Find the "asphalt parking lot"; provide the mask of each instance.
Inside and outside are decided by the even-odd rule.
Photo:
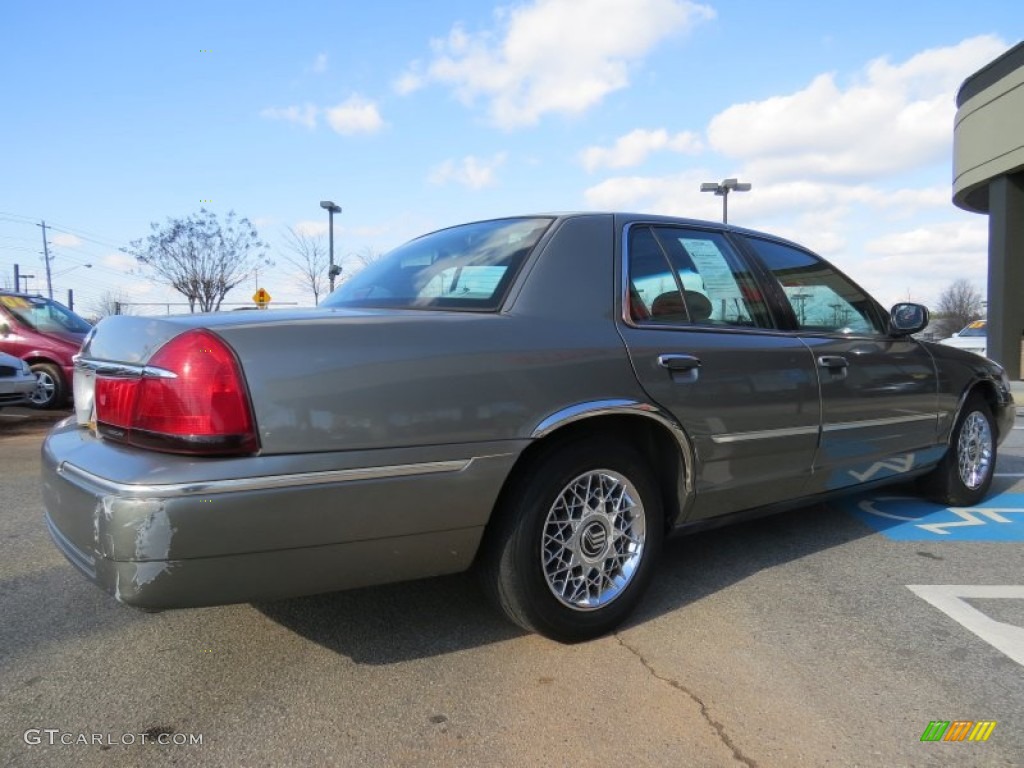
[[[39,443],[54,416],[8,408],[0,416],[0,764],[15,766],[255,765],[600,766],[1021,766],[1024,742],[1024,427],[1018,427],[1003,446],[991,499],[971,512],[935,508],[892,492],[796,511],[670,542],[655,584],[638,613],[616,636],[569,647],[518,631],[492,610],[469,577],[453,577],[275,603],[147,614],[118,605],[77,574],[50,543],[42,525],[38,465]],[[921,741],[935,721],[995,722],[986,741]]]

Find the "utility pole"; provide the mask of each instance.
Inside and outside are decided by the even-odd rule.
[[[50,264],[50,258],[48,252],[48,247],[46,235],[46,228],[45,221],[42,221],[40,225],[42,229],[44,252],[43,252],[46,270],[47,287],[48,293],[48,298],[52,300],[53,298],[52,284]]]

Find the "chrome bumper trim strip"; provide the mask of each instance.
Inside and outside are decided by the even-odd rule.
[[[155,497],[207,495],[349,482],[462,471],[468,468],[476,458],[456,460],[338,470],[203,481],[192,483],[143,484],[121,483],[89,472],[66,461],[59,464],[57,472],[71,479],[79,479],[108,493],[131,497]]]

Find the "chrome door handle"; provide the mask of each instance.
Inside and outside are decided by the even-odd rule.
[[[701,366],[701,362],[699,358],[690,355],[680,354],[662,354],[657,357],[658,365],[670,371],[677,372],[683,372],[695,370]]]
[[[820,367],[831,369],[842,368],[847,368],[849,365],[847,359],[841,356],[827,355],[817,357],[817,362]]]

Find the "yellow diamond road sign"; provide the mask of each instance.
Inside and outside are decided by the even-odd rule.
[[[271,300],[271,297],[268,291],[263,288],[258,288],[251,299],[257,304],[262,305],[268,304]]]

